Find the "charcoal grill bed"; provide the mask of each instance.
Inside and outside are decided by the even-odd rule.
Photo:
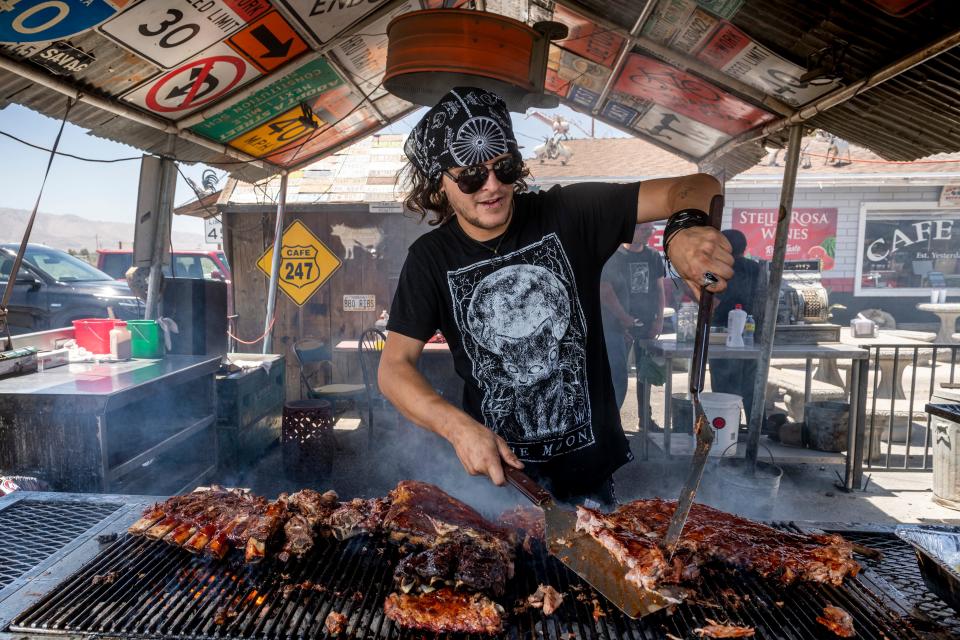
[[[384,617],[381,604],[391,589],[392,572],[398,557],[395,547],[365,535],[345,542],[322,540],[306,559],[285,564],[271,558],[258,565],[210,561],[164,544],[123,534],[79,562],[66,557],[49,567],[43,588],[28,582],[15,597],[0,602],[0,619],[11,621],[0,638],[75,637],[177,639],[212,638],[327,638],[323,623],[331,610],[347,615],[348,625],[338,638],[432,639],[434,635],[402,630]],[[663,611],[636,622],[624,617],[535,544],[532,554],[519,554],[516,575],[502,601],[508,608],[503,637],[519,640],[641,639],[695,638],[693,629],[707,624],[707,618],[756,628],[755,638],[831,639],[836,637],[814,620],[827,603],[842,607],[853,616],[858,639],[952,639],[960,636],[960,619],[923,586],[911,548],[894,536],[891,528],[842,530],[854,540],[880,548],[885,557],[879,561],[859,559],[866,570],[840,588],[820,585],[796,585],[789,588],[745,574],[708,571],[697,598],[669,612]],[[563,606],[550,618],[535,609],[513,610],[541,583],[551,584],[566,595]],[[136,511],[130,510],[102,529],[118,531],[136,519]],[[794,523],[778,523],[780,528],[799,530]],[[13,615],[5,611],[14,600],[18,606]],[[839,531],[844,526],[831,524],[822,528]]]

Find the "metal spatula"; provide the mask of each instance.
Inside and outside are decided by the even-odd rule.
[[[677,507],[672,517],[666,533],[660,543],[668,562],[672,558],[701,481],[708,455],[714,439],[714,433],[701,404],[699,396],[703,389],[710,332],[709,327],[713,309],[713,294],[705,288],[701,287],[693,357],[688,384],[695,416],[694,429],[696,444],[687,478],[679,496]],[[719,229],[722,217],[724,201],[723,196],[717,195],[712,199],[710,209],[710,220],[713,227]]]
[[[552,495],[522,472],[505,466],[505,473],[508,481],[533,503],[543,509],[545,516],[545,537],[549,552],[573,571],[626,615],[632,618],[642,617],[678,601],[656,591],[641,589],[623,579],[627,569],[616,561],[608,550],[587,533],[575,531],[576,513],[557,505]]]

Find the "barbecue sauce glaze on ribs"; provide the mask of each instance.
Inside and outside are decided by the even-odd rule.
[[[577,528],[593,536],[627,569],[625,579],[643,588],[652,589],[662,584],[672,584],[697,578],[701,564],[711,561],[778,579],[786,585],[798,580],[840,585],[845,577],[856,575],[860,567],[852,557],[852,545],[837,535],[805,535],[786,532],[697,503],[693,504],[672,562],[668,564],[659,546],[676,506],[676,501],[652,499],[630,502],[607,514],[579,506]]]
[[[429,593],[415,596],[393,593],[388,596],[384,604],[385,615],[402,627],[420,629],[437,633],[452,632],[496,634],[502,630],[502,618],[499,606],[482,594],[464,592],[445,587]]]
[[[443,632],[493,633],[501,629],[501,608],[486,596],[502,596],[507,580],[513,575],[514,565],[515,533],[488,521],[475,510],[430,484],[404,480],[389,494],[390,508],[382,524],[390,539],[414,550],[398,562],[394,577],[399,593],[390,594],[385,605],[385,614],[402,626]]]

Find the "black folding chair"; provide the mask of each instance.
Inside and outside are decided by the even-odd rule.
[[[387,337],[382,332],[375,328],[369,328],[362,334],[358,344],[358,355],[365,388],[368,418],[368,437],[371,444],[373,440],[373,405],[375,400],[383,401],[383,397],[380,393],[377,381],[377,373],[380,357]]]

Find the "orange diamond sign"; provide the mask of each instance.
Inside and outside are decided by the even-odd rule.
[[[278,285],[297,305],[302,306],[333,274],[342,264],[339,258],[299,220],[295,220],[283,231]],[[262,254],[257,263],[259,269],[269,277],[271,273],[273,254],[273,246]]]

